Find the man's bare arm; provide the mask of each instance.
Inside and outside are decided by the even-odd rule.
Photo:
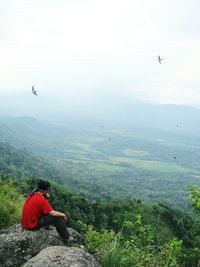
[[[50,215],[58,217],[63,217],[64,220],[67,221],[67,218],[65,214],[57,211],[55,210],[53,210],[49,212]]]

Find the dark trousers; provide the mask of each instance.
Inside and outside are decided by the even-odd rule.
[[[58,217],[54,216],[47,214],[49,215],[43,216],[39,219],[38,224],[36,228],[37,229],[41,228],[42,227],[50,225],[54,225],[55,226],[57,231],[59,235],[62,239],[67,240],[69,238],[69,234],[67,230],[66,223],[62,217]]]

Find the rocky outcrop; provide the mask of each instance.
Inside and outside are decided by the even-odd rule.
[[[100,267],[101,265],[97,262],[93,256],[82,249],[73,247],[54,246],[43,249],[37,256],[36,256],[29,260],[23,267],[58,267],[56,266],[65,267]]]
[[[0,266],[7,267],[16,267],[20,266],[39,253],[43,249],[52,246],[63,246],[63,242],[60,240],[58,235],[54,227],[47,230],[43,228],[38,230],[33,231],[23,230],[20,225],[13,225],[13,226],[4,230],[0,231]],[[80,234],[76,231],[70,228],[68,228],[69,233],[71,238],[70,245],[73,246],[73,244],[82,244],[83,240]]]

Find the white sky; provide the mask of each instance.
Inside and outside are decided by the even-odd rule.
[[[52,97],[60,96],[67,101],[78,101],[120,98],[160,103],[185,104],[189,105],[200,106],[200,0],[194,0],[61,0],[0,0],[0,95],[16,92],[23,93],[30,90],[33,83],[40,94],[46,94],[48,89],[48,95]],[[162,65],[158,63],[157,58],[159,53],[163,59]]]

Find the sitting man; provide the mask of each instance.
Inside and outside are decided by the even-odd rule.
[[[23,209],[22,215],[21,226],[25,229],[33,230],[53,224],[55,226],[58,233],[62,241],[67,244],[69,238],[69,234],[66,227],[67,218],[65,214],[57,211],[52,208],[47,199],[50,197],[48,191],[50,187],[50,183],[47,181],[40,180],[38,183],[38,187],[31,192],[28,196],[24,204]]]

